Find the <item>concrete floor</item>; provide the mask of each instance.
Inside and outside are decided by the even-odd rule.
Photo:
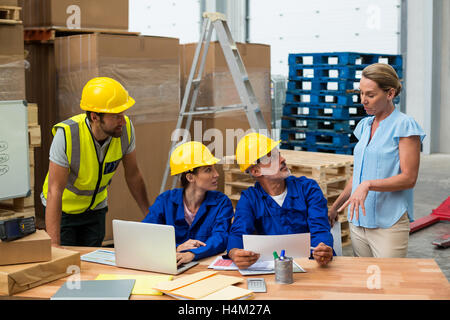
[[[421,160],[418,179],[415,187],[414,196],[414,218],[417,219],[428,215],[442,203],[446,199],[450,196],[450,154],[433,154],[431,155],[422,155]],[[415,232],[410,235],[407,258],[418,258],[435,259],[435,260],[449,281],[450,281],[450,248],[441,249],[433,245],[432,241],[446,234],[450,234],[450,222],[440,222],[423,229]],[[353,256],[352,246],[350,245],[343,248],[343,256]]]

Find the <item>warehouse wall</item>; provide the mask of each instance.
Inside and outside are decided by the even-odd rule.
[[[165,0],[131,0],[129,3],[129,30],[139,32],[143,35],[149,35],[171,37],[179,38],[181,43],[197,42],[199,38],[199,31],[201,22],[200,5],[200,0],[173,0],[169,1]]]
[[[320,0],[310,1],[288,0],[250,0],[250,42],[263,43],[271,45],[272,67],[272,74],[288,75],[288,53],[313,52],[349,51],[395,54],[399,54],[400,18],[401,9],[399,0],[381,0],[377,1],[365,0]]]
[[[439,143],[436,152],[446,153],[450,153],[450,111],[450,38],[450,1],[442,1],[442,24],[441,47],[441,51],[442,55],[441,60],[442,63],[441,68],[441,77],[440,81],[442,90],[441,91],[440,120]]]
[[[422,147],[425,154],[436,153],[450,153],[450,129],[448,125],[450,118],[450,94],[448,88],[450,88],[450,25],[449,21],[450,13],[450,2],[445,0],[408,0],[407,5],[407,26],[406,85],[407,96],[406,103],[406,113],[414,117],[423,128],[427,135]]]

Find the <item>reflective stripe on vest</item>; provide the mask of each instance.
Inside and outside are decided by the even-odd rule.
[[[66,143],[66,154],[68,158],[70,170],[66,187],[63,193],[62,202],[62,211],[75,214],[85,212],[86,210],[93,209],[107,197],[107,187],[111,183],[111,179],[129,146],[131,137],[131,125],[129,119],[125,115],[126,124],[123,128],[122,136],[119,138],[112,138],[106,150],[104,158],[102,162],[99,161],[94,142],[94,138],[85,121],[87,115],[81,114],[64,121],[54,126],[52,133],[56,133],[57,128],[63,128],[65,133]],[[43,188],[44,197],[47,198],[48,188],[48,173]]]

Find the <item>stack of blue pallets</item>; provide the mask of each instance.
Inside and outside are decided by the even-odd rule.
[[[402,78],[402,55],[373,54],[350,52],[332,52],[330,53],[305,53],[289,55],[289,80],[286,95],[286,102],[283,108],[281,136],[282,148],[318,152],[328,152],[342,154],[352,154],[357,141],[352,133],[358,122],[367,115],[361,103],[359,93],[359,83],[362,71],[366,66],[378,62],[390,64],[396,71],[399,77]],[[393,102],[398,103],[398,99]]]

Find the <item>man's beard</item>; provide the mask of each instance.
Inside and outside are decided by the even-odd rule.
[[[288,178],[291,174],[290,169],[285,165],[286,166],[281,166],[275,174],[269,175],[265,175],[266,178],[272,180],[284,179]],[[280,170],[283,168],[286,167],[287,170],[283,171]]]
[[[101,128],[103,131],[103,132],[109,136],[116,138],[118,138],[122,136],[122,130],[118,131],[114,130],[118,128],[118,127],[112,130],[106,130],[103,125],[104,125],[104,122],[102,122]]]

